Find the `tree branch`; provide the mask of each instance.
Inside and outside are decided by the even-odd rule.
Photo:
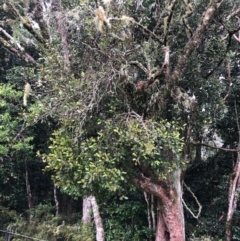
[[[183,50],[183,52],[178,59],[176,66],[173,71],[171,77],[171,82],[174,83],[178,81],[182,76],[188,59],[189,59],[189,57],[199,44],[204,33],[206,29],[214,15],[216,11],[219,7],[223,1],[219,1],[218,3],[211,3],[214,1],[210,1],[210,3],[207,8],[207,9],[202,15],[201,22],[193,34],[192,38],[188,41]]]
[[[13,13],[16,18],[21,21],[25,29],[26,29],[33,35],[36,40],[42,44],[44,44],[44,47],[47,47],[45,39],[36,32],[32,26],[30,21],[28,17],[29,16],[21,16],[21,15],[17,9],[11,1],[10,1],[6,3],[7,5]]]
[[[224,151],[233,152],[237,152],[240,150],[236,149],[232,149],[219,147],[213,146],[205,143],[201,143],[192,141],[190,143],[194,145],[200,145],[205,146],[210,148]]]
[[[42,0],[38,2],[34,10],[33,15],[34,19],[36,20],[40,28],[41,32],[42,35],[44,39],[49,40],[50,38],[47,27],[47,25],[44,19],[43,12],[43,6],[44,4]]]
[[[38,65],[37,63],[28,53],[19,51],[19,50],[14,47],[4,39],[5,38],[0,37],[0,43],[2,43],[6,49],[7,49],[12,53],[16,54],[19,58],[23,59],[27,62],[35,66]]]
[[[166,202],[170,201],[169,200],[169,198],[166,192],[167,191],[163,189],[164,185],[160,185],[156,184],[148,178],[143,175],[133,178],[133,183],[143,190],[149,193],[151,193],[160,198]]]
[[[69,70],[70,68],[70,56],[68,43],[67,34],[65,27],[64,18],[65,20],[64,12],[63,14],[62,8],[59,1],[57,0],[52,0],[52,11],[54,14],[56,18],[57,24],[57,30],[61,38],[62,47],[64,63],[64,68],[65,70]]]

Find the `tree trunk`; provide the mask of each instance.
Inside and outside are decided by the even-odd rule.
[[[154,203],[155,205],[154,199],[154,195],[151,194],[151,210],[152,224],[153,230],[156,230],[156,218],[155,207]]]
[[[92,195],[83,199],[83,211],[82,222],[85,227],[83,228],[87,228],[87,225],[91,224],[92,217],[91,214],[91,209],[93,213],[93,214],[96,231],[96,241],[104,241],[105,239],[104,230],[102,220],[100,215],[98,205],[95,196],[92,196]]]
[[[30,184],[29,179],[28,170],[26,160],[25,162],[25,175],[26,189],[28,201],[28,205],[29,209],[32,209],[32,196]]]
[[[82,223],[85,224],[90,225],[91,223],[92,218],[91,215],[91,206],[92,208],[91,200],[91,196],[89,196],[83,199],[82,218]]]
[[[54,198],[56,209],[56,216],[60,215],[59,214],[59,203],[57,195],[57,188],[54,182]]]
[[[174,182],[158,180],[158,181],[147,178],[142,175],[134,179],[134,183],[143,190],[152,194],[158,199],[158,205],[159,209],[157,226],[156,231],[156,241],[185,241],[185,234],[184,219],[182,201],[181,202],[182,197],[181,176],[180,178],[181,170],[179,169],[174,172],[173,177]],[[171,178],[167,178],[170,180]]]
[[[104,235],[105,237],[104,232],[104,230],[102,220],[100,215],[98,206],[95,196],[91,196],[91,201],[93,213],[95,225],[96,231],[96,240],[99,241],[103,241],[105,240]]]
[[[25,159],[25,175],[26,189],[28,202],[29,212],[29,221],[31,221],[31,210],[33,206],[32,203],[32,196],[30,184],[29,179],[27,164],[27,162]]]
[[[148,226],[149,229],[153,229],[152,220],[151,219],[151,215],[149,201],[148,193],[144,191],[143,193],[144,193],[145,200],[147,204],[147,212]]]
[[[239,191],[240,189],[240,153],[238,153],[237,161],[234,168],[234,173],[232,178],[230,181],[229,193],[228,202],[228,211],[225,226],[225,235],[224,240],[227,241],[232,241],[232,222],[234,213],[236,209],[237,203],[238,195],[236,195],[236,191]]]
[[[171,199],[170,201],[169,199],[167,203],[162,203],[162,200],[159,200],[159,210],[157,227],[156,234],[156,241],[183,241],[185,240],[185,236],[183,222],[182,211],[182,207],[176,202],[175,204]]]

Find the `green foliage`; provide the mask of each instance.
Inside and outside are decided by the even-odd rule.
[[[84,136],[78,141],[74,142],[67,132],[55,131],[50,147],[50,153],[42,156],[47,164],[46,170],[55,171],[53,177],[57,185],[61,187],[72,195],[79,195],[80,189],[91,189],[100,186],[111,191],[115,191],[121,188],[121,184],[127,180],[131,180],[133,173],[140,171],[139,166],[143,165],[153,170],[158,178],[164,178],[176,168],[184,163],[181,162],[181,153],[183,146],[183,140],[180,136],[181,128],[176,121],[169,122],[165,121],[158,122],[150,121],[144,121],[140,118],[133,118],[129,117],[125,123],[120,120],[107,120],[104,127],[98,131],[97,137],[91,137],[86,140]]]
[[[17,213],[13,210],[8,210],[10,209],[5,207],[1,205],[0,206],[0,225],[1,229],[7,229],[8,225],[13,222],[16,218],[17,217]]]
[[[54,217],[51,211],[55,209],[50,205],[41,205],[41,204],[33,209],[31,213],[33,215],[30,224],[28,220],[23,219],[25,218],[18,217],[14,223],[9,224],[8,229],[12,230],[13,232],[32,237],[45,240],[60,241],[93,241],[93,233],[91,225],[87,226],[80,225],[82,223],[77,223],[74,225],[70,225],[65,222],[65,218],[61,216]],[[13,236],[13,240],[22,240],[17,236]]]
[[[7,80],[16,86],[0,85],[0,157],[5,161],[0,165],[1,189],[11,192],[3,195],[8,205],[13,202],[20,203],[24,199],[25,187],[23,177],[25,172],[24,165],[25,160],[30,168],[31,187],[37,193],[36,182],[43,182],[43,176],[40,170],[45,167],[35,155],[36,150],[46,154],[41,155],[47,165],[45,169],[50,172],[57,185],[76,198],[90,192],[101,193],[103,190],[108,193],[122,191],[134,177],[140,174],[151,176],[151,179],[166,180],[176,168],[193,166],[190,181],[194,185],[191,187],[206,207],[213,204],[225,212],[227,203],[223,199],[226,197],[226,185],[228,173],[215,172],[209,166],[211,162],[208,160],[203,168],[190,165],[187,166],[182,157],[184,147],[184,158],[194,160],[195,149],[189,144],[191,140],[205,141],[203,135],[196,135],[207,129],[207,138],[217,132],[220,133],[226,146],[235,148],[237,140],[235,105],[239,113],[238,99],[239,99],[238,45],[223,37],[237,28],[236,21],[228,17],[230,13],[235,8],[235,1],[225,1],[202,37],[192,56],[188,57],[183,76],[173,83],[169,83],[167,76],[159,74],[152,85],[142,91],[136,85],[140,82],[147,84],[164,60],[164,52],[161,50],[162,45],[170,45],[170,73],[175,67],[184,47],[191,38],[183,25],[183,15],[187,12],[182,1],[177,1],[173,14],[169,13],[170,1],[143,1],[143,6],[135,6],[142,1],[113,1],[107,12],[111,19],[112,28],[99,35],[93,20],[95,1],[62,1],[68,47],[62,45],[64,41],[55,24],[55,16],[47,16],[49,25],[47,28],[51,37],[46,49],[33,38],[31,44],[26,43],[25,34],[28,39],[30,33],[18,23],[14,28],[15,41],[21,41],[26,50],[38,63],[37,68],[27,67],[22,63],[8,71]],[[120,240],[121,236],[129,239],[142,240],[149,231],[129,221],[130,216],[139,216],[140,208],[133,199],[123,204],[118,199],[106,212],[114,218],[105,221],[109,231],[106,238]],[[205,208],[198,225],[186,215],[194,229],[187,234],[198,237],[210,233],[213,226],[217,224],[213,208]],[[40,205],[37,211],[33,211],[34,219],[31,233],[48,233],[51,240],[56,238],[55,233],[41,226],[42,230],[36,228],[40,221],[55,219],[51,215],[52,210]],[[201,12],[205,11],[208,1],[194,1],[193,12],[186,18],[190,27],[194,31],[200,25]],[[20,107],[22,93],[15,88],[23,89],[24,81],[31,81],[33,92],[30,100],[31,105],[24,111]],[[58,239],[74,240],[82,237],[69,237],[70,233],[77,231],[64,225],[59,228]],[[220,186],[216,198],[211,197],[213,178],[218,176]],[[63,53],[67,47],[71,57],[71,70],[66,70]],[[29,1],[17,1],[16,8],[24,16]],[[121,20],[122,16],[134,17],[135,23],[128,24]],[[117,227],[126,220],[132,224],[130,227]],[[49,151],[46,148],[53,128],[56,130],[52,136]],[[165,37],[165,24],[169,15],[169,28]],[[219,75],[225,75],[225,83],[219,80]],[[40,134],[39,119],[45,131]],[[1,66],[5,70],[9,68],[7,65]],[[52,223],[48,224],[57,232]],[[216,238],[220,234],[211,233]],[[131,210],[132,215],[128,214],[126,210]],[[195,95],[196,101],[190,102]],[[217,230],[223,229],[222,223]],[[52,128],[51,122],[57,125]],[[230,69],[226,66],[230,62]],[[1,14],[3,18],[7,13]],[[230,93],[226,100],[223,99]]]
[[[15,90],[13,85],[7,84],[0,84],[0,140],[1,138],[0,145],[0,155],[6,155],[9,149],[9,143],[13,141],[12,140],[14,137],[17,125],[19,120],[16,111],[17,111],[17,107],[16,102],[17,102],[19,101],[19,97],[22,95],[21,92]]]
[[[117,197],[112,197],[111,201],[106,209],[106,217],[104,221],[105,223],[105,231],[106,235],[105,236],[107,241],[115,241],[123,239],[132,241],[145,240],[153,236],[153,230],[148,229],[146,221],[147,221],[145,209],[146,204],[142,201],[138,200],[139,196],[136,191],[132,190],[129,199],[121,200]],[[141,192],[142,196],[143,198],[143,194]]]

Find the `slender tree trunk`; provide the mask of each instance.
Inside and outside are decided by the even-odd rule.
[[[57,189],[55,183],[54,184],[54,199],[56,207],[56,216],[60,215],[59,214],[59,203],[57,195]]]
[[[92,221],[92,211],[91,196],[88,196],[83,199],[82,215],[82,219],[81,232],[87,241],[88,240],[92,240],[93,238]]]
[[[100,215],[98,206],[95,196],[91,196],[91,201],[93,213],[95,225],[96,231],[96,240],[99,241],[104,241],[105,239],[104,230],[102,220]]]
[[[236,209],[237,204],[237,200],[238,198],[235,192],[240,190],[240,153],[238,153],[237,161],[234,168],[234,173],[232,178],[230,181],[229,193],[228,202],[228,211],[225,226],[225,236],[224,240],[227,241],[232,241],[232,226],[233,216]]]
[[[92,218],[91,215],[91,206],[92,208],[91,200],[91,196],[87,196],[89,197],[85,197],[83,200],[82,216],[82,223],[85,224],[90,225],[91,223]]]
[[[28,170],[26,160],[25,163],[25,173],[26,189],[28,201],[28,205],[29,209],[32,209],[32,196],[30,184],[29,179]]]
[[[149,200],[148,193],[144,191],[144,194],[145,200],[147,204],[147,212],[148,226],[149,229],[152,229],[152,223],[150,209]]]
[[[158,214],[158,220],[156,230],[156,241],[185,241],[185,235],[184,218],[182,202],[182,197],[181,176],[180,178],[181,170],[179,169],[174,172],[172,179],[175,181],[172,183],[169,181],[157,181],[147,178],[142,175],[133,180],[136,185],[145,191],[150,193],[154,195],[158,200],[159,213]],[[169,176],[169,180],[171,179]]]
[[[156,215],[155,210],[156,210],[155,206],[155,202],[153,201],[155,200],[154,195],[151,194],[151,210],[152,224],[153,230],[156,230]]]
[[[228,211],[225,226],[225,235],[224,240],[227,241],[231,241],[232,239],[232,227],[233,215],[236,209],[238,196],[235,192],[240,190],[240,152],[238,151],[237,155],[237,159],[236,163],[234,167],[232,178],[230,181],[229,191],[228,202]],[[237,108],[236,105],[236,101],[235,103],[235,107],[236,121],[238,133],[238,148],[240,148],[240,126]]]
[[[27,164],[27,162],[25,159],[25,175],[26,189],[28,202],[29,212],[29,219],[31,222],[31,210],[33,206],[32,203],[32,196],[30,184],[29,179]]]

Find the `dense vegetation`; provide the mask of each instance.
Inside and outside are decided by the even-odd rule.
[[[0,229],[44,240],[95,240],[99,241],[130,240],[182,241],[187,240],[240,240],[238,199],[240,187],[240,126],[239,122],[240,110],[240,64],[239,60],[240,26],[240,0],[135,0],[70,1],[52,0],[5,0],[0,9],[0,169]],[[12,240],[22,240],[23,237],[11,234]],[[9,240],[4,232],[0,240]]]

